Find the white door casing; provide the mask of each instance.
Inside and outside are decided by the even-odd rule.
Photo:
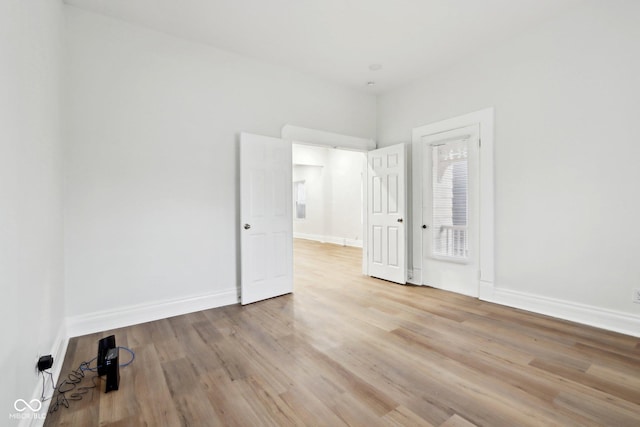
[[[245,133],[240,134],[240,171],[241,295],[241,304],[246,304],[293,292],[292,211],[292,190],[291,186],[292,168],[292,150],[291,143],[275,138]]]
[[[478,297],[479,263],[479,172],[478,152],[479,144],[479,128],[477,124],[421,137],[422,143],[423,166],[422,171],[423,210],[422,215],[423,221],[422,238],[423,256],[422,283],[437,288]],[[452,172],[453,166],[451,160],[442,162],[434,161],[434,157],[444,152],[446,157],[451,150],[451,157],[462,157],[461,148],[464,150],[468,172],[466,194],[467,201],[466,206],[467,216],[466,227],[458,227],[452,225],[440,225],[434,217],[434,180],[437,186],[451,186],[451,176],[448,181],[443,177],[443,183],[438,183],[438,177],[445,171]],[[448,212],[439,212],[439,217],[451,217],[452,207],[435,206],[439,210],[443,209]],[[434,171],[436,165],[443,163],[450,166]],[[447,247],[436,251],[435,247],[440,244]],[[451,201],[449,192],[445,199]]]
[[[367,251],[368,275],[397,283],[405,284],[407,275],[406,258],[406,147],[404,143],[368,152],[367,173],[367,238],[366,245]]]

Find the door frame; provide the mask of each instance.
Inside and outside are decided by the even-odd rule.
[[[368,275],[367,237],[368,225],[366,211],[368,200],[368,191],[366,175],[368,165],[366,152],[376,149],[377,145],[373,139],[363,138],[297,126],[289,124],[285,124],[281,130],[281,138],[292,143],[344,149],[363,153],[363,172],[365,175],[362,180],[363,186],[363,206],[362,210],[363,218],[363,244],[362,271],[364,275]],[[293,212],[291,220],[293,224]]]
[[[453,130],[472,125],[478,125],[480,142],[479,155],[479,262],[479,280],[478,297],[485,300],[492,295],[495,277],[494,264],[494,163],[493,157],[494,137],[494,110],[493,107],[414,128],[412,134],[412,209],[412,215],[410,239],[412,268],[409,274],[411,284],[423,285],[422,267],[423,263],[422,231],[423,217],[423,186],[422,179],[423,167],[422,136]]]

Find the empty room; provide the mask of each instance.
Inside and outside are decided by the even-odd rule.
[[[640,2],[633,0],[0,0],[0,287],[3,304],[0,331],[0,425],[15,426],[472,426],[640,426],[640,284],[639,169],[640,145],[635,124],[640,117]]]

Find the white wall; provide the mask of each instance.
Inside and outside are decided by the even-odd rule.
[[[332,235],[345,239],[352,245],[361,246],[363,230],[362,218],[363,202],[362,193],[363,169],[365,160],[364,153],[344,150],[333,149],[329,151],[329,164],[328,164],[331,189],[330,208],[330,227]]]
[[[568,302],[576,308],[608,315],[628,314],[627,333],[639,326],[640,304],[631,303],[632,289],[640,287],[640,265],[636,259],[640,251],[640,229],[637,225],[640,208],[637,185],[640,181],[638,130],[635,124],[640,116],[640,27],[637,23],[640,7],[638,2],[617,0],[608,2],[586,2],[585,6],[559,18],[538,29],[490,50],[482,50],[451,68],[380,97],[378,101],[378,138],[381,146],[410,140],[412,128],[491,106],[495,107],[495,154],[496,288],[546,298],[548,304]]]
[[[362,172],[364,161],[364,153],[323,147],[294,144],[293,157],[294,164],[293,173],[293,181],[305,180],[306,193],[306,219],[293,221],[294,236],[320,241],[361,247],[363,230],[362,217]]]
[[[95,321],[100,328],[100,316],[114,320],[117,310],[135,309],[151,303],[203,297],[212,302],[235,302],[238,277],[238,133],[244,131],[277,137],[285,123],[371,138],[375,135],[375,97],[322,82],[291,71],[75,9],[67,6],[68,66],[65,75],[69,87],[65,179],[65,243],[68,314],[73,326]]]
[[[17,425],[19,421],[8,416],[17,412],[13,403],[20,398],[28,401],[35,397],[41,380],[35,373],[35,365],[38,355],[53,353],[55,358],[63,333],[64,300],[62,246],[62,196],[61,143],[59,123],[61,38],[60,27],[62,20],[61,3],[54,0],[0,1],[0,108],[0,287],[2,294],[2,315],[0,325],[0,425]],[[59,366],[63,359],[56,359],[53,366]]]
[[[292,158],[293,164],[292,177],[294,181],[305,181],[306,203],[306,218],[302,220],[294,219],[293,226],[294,237],[315,236],[314,240],[325,241],[325,218],[326,220],[324,191],[326,173],[325,168],[327,163],[328,149],[324,147],[316,147],[297,144],[293,144]]]

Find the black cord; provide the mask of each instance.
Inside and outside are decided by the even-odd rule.
[[[118,348],[126,351],[131,354],[131,359],[125,363],[123,363],[119,364],[120,369],[129,365],[134,361],[135,357],[135,353],[130,349],[126,347],[120,346]],[[91,368],[90,365],[92,362],[97,361],[97,357],[94,357],[94,358],[87,362],[86,361],[86,365],[81,369],[88,371],[95,372],[97,372],[97,365],[95,368]]]
[[[81,362],[77,369],[73,371],[56,387],[53,388],[58,392],[52,396],[52,402],[48,413],[54,413],[62,406],[69,408],[69,401],[77,400],[81,400],[84,394],[97,387],[96,381],[99,377],[97,374],[90,378],[92,385],[84,386],[80,386],[85,377],[84,372],[88,362]]]
[[[44,370],[40,372],[42,375],[43,383],[42,388],[41,401],[44,402],[48,400],[49,399],[45,397],[45,389],[46,379],[44,375],[45,373],[49,375],[50,380],[53,392],[55,393],[56,388],[54,384],[53,374],[48,370]]]
[[[41,372],[43,381],[42,389],[41,400],[43,403],[46,399],[45,398],[45,378],[44,373]]]
[[[97,381],[101,377],[97,374],[91,377],[91,385],[84,386],[80,386],[85,377],[85,371],[96,372],[98,367],[92,368],[88,365],[97,359],[97,356],[89,361],[85,361],[80,363],[77,369],[68,374],[67,378],[54,387],[53,377],[52,373],[48,371],[43,371],[50,375],[52,386],[54,393],[52,396],[52,402],[49,409],[49,413],[54,413],[62,406],[69,408],[69,401],[80,400],[91,390],[97,387]],[[131,364],[135,358],[135,353],[130,349],[126,347],[118,347],[127,351],[131,354],[131,359],[127,362],[119,365],[119,367],[125,367]],[[45,401],[44,392],[45,394],[45,378],[43,373],[43,389],[41,401]]]

